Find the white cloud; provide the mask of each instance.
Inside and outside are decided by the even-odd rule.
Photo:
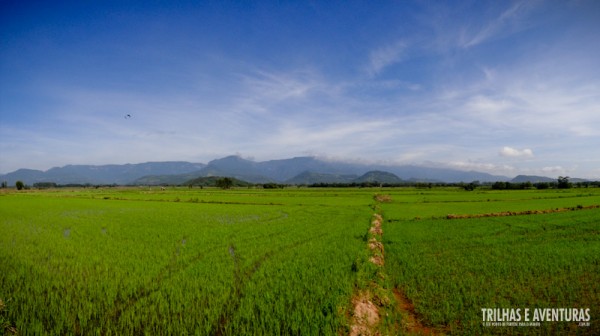
[[[296,71],[288,73],[272,72],[262,70],[258,70],[250,75],[242,76],[247,88],[254,94],[259,94],[262,98],[277,101],[305,97],[318,83],[315,77],[315,73],[311,71]]]
[[[369,63],[367,71],[370,76],[376,76],[387,67],[393,64],[400,62],[403,58],[407,47],[406,43],[400,41],[375,50],[370,53],[369,59]]]
[[[435,162],[430,161],[423,163],[427,166],[440,168],[444,168],[455,169],[465,171],[474,171],[485,172],[497,175],[514,176],[518,169],[515,167],[510,165],[497,163],[487,162],[475,160],[468,160],[464,161],[458,160],[439,162],[435,161]]]
[[[508,157],[516,157],[520,158],[522,157],[526,158],[534,156],[533,155],[533,153],[531,149],[523,149],[521,150],[506,146],[501,149],[499,153],[501,156]]]
[[[285,152],[287,150],[294,149],[298,151],[308,148],[322,148],[327,147],[329,152],[339,155],[343,155],[353,153],[355,156],[362,152],[367,152],[371,148],[375,148],[390,136],[389,122],[382,120],[365,120],[346,122],[333,122],[322,125],[314,125],[307,121],[296,119],[284,123],[278,127],[278,131],[262,139],[271,149]]]
[[[521,20],[521,18],[527,15],[531,10],[535,2],[530,0],[516,2],[515,4],[503,12],[497,17],[490,21],[470,37],[468,37],[463,35],[463,47],[468,48],[485,42],[498,36],[513,33],[521,30],[526,27],[525,20]],[[464,30],[462,34],[467,34]]]
[[[567,171],[567,169],[566,169],[561,166],[548,166],[550,167],[545,167],[541,168],[541,171],[545,173],[563,173]]]
[[[461,161],[448,162],[448,166],[456,168],[463,170],[468,170],[491,171],[497,171],[501,170],[510,171],[514,171],[515,169],[514,167],[507,165],[499,165],[491,163],[478,162],[474,162],[468,161],[467,162]]]

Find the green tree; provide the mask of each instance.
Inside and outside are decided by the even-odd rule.
[[[216,181],[216,186],[221,188],[222,189],[229,189],[231,188],[233,184],[233,180],[231,178],[225,177],[223,178],[221,178]]]
[[[569,183],[569,178],[568,176],[562,177],[564,176],[559,176],[558,179],[557,188],[562,189],[567,189],[572,187],[572,183],[570,181]]]
[[[479,181],[474,181],[470,183],[469,184],[463,185],[464,190],[468,191],[472,191],[476,189],[479,185]]]
[[[18,190],[22,190],[24,187],[25,186],[23,182],[19,180],[20,181],[16,181],[15,185],[17,189]]]

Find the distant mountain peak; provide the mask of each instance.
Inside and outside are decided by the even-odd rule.
[[[530,183],[550,182],[554,182],[557,180],[548,177],[531,175],[518,175],[509,182],[517,183],[532,182]]]
[[[164,162],[149,162],[136,164],[82,165],[66,165],[62,167],[54,167],[45,171],[18,170],[12,173],[0,176],[1,180],[6,181],[10,184],[14,184],[16,180],[20,180],[27,184],[32,184],[38,182],[53,182],[59,184],[129,184],[138,179],[144,176],[151,175],[165,175],[189,173],[203,168],[206,165],[199,163],[193,163],[182,161],[166,161]]]
[[[21,180],[27,184],[39,182],[54,182],[58,184],[116,184],[157,183],[176,184],[185,179],[207,176],[221,176],[232,177],[249,182],[258,183],[274,182],[281,183],[285,182],[302,184],[308,181],[337,182],[343,183],[351,181],[388,183],[392,184],[409,181],[469,182],[477,180],[481,182],[510,181],[507,177],[472,171],[468,172],[459,170],[411,165],[389,165],[360,163],[326,160],[311,156],[300,156],[288,159],[281,159],[258,162],[244,158],[239,155],[230,155],[225,157],[213,160],[206,164],[176,161],[164,162],[149,162],[136,164],[114,165],[69,165],[49,169],[47,172],[23,169],[0,176],[0,180],[6,181],[12,186],[16,180]],[[299,174],[302,182],[298,179]]]
[[[396,175],[392,173],[385,171],[378,170],[374,170],[366,173],[355,180],[354,182],[360,183],[365,182],[377,183],[392,184],[396,184],[401,183],[404,181]]]

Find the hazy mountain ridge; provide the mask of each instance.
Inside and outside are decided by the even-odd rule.
[[[547,177],[542,176],[526,175],[518,175],[509,182],[516,183],[522,183],[529,182],[533,183],[548,182],[556,182],[556,179],[554,179]]]
[[[543,176],[531,175],[518,175],[509,182],[516,183],[523,183],[527,182],[534,183],[548,183],[557,182],[557,179]],[[583,182],[587,182],[591,180],[589,180],[580,178],[569,178],[569,181],[573,183]]]
[[[415,182],[465,182],[478,181],[482,182],[513,181],[529,178],[533,181],[554,181],[550,178],[534,176],[518,176],[513,179],[503,176],[474,171],[464,171],[453,169],[412,165],[393,165],[369,164],[329,161],[311,157],[298,157],[258,162],[235,156],[229,156],[210,161],[208,164],[179,161],[159,162],[149,162],[137,164],[109,165],[69,165],[62,167],[56,167],[45,171],[26,169],[20,169],[14,172],[0,176],[0,180],[12,185],[19,179],[29,185],[38,182],[53,182],[60,184],[180,184],[198,177],[225,176],[253,183],[285,183],[294,184],[372,182],[388,183]],[[371,176],[362,176],[371,172]]]
[[[129,184],[140,177],[152,175],[168,175],[190,173],[203,168],[206,164],[180,161],[168,161],[166,162],[149,162],[136,164],[110,165],[69,165],[62,167],[55,167],[45,171],[25,169],[20,169],[14,172],[0,176],[0,181],[6,181],[9,185],[13,185],[18,179],[29,185],[39,182],[53,182],[59,184]]]

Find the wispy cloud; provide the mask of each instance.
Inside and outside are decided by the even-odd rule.
[[[503,36],[509,34],[519,31],[527,27],[527,22],[523,19],[535,6],[535,1],[526,0],[517,1],[517,2],[504,11],[498,16],[489,21],[485,25],[469,35],[469,32],[463,31],[462,41],[463,40],[462,46],[466,48],[472,47],[490,40],[499,36]]]
[[[402,41],[397,41],[397,42],[381,47],[372,51],[369,56],[369,63],[367,67],[367,73],[371,76],[375,76],[379,74],[386,68],[392,65],[401,61],[405,55],[405,51],[407,48],[407,44]]]
[[[243,82],[250,93],[260,95],[261,98],[272,102],[276,102],[288,99],[302,98],[307,96],[314,87],[318,85],[317,80],[313,77],[317,76],[314,71],[305,70],[301,70],[289,72],[278,72],[262,70],[256,70],[241,76]]]

